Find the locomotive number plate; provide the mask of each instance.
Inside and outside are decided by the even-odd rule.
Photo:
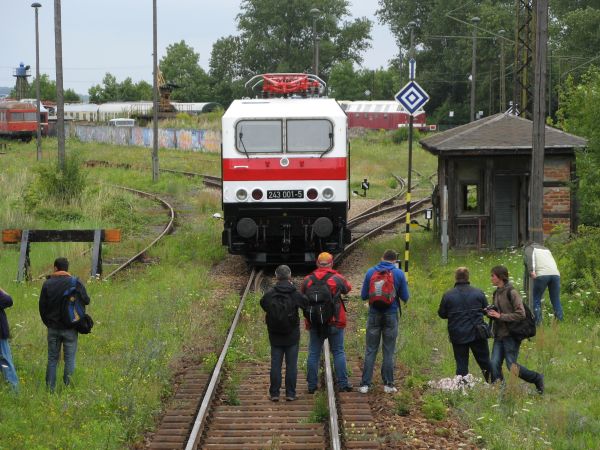
[[[267,199],[300,199],[304,198],[304,192],[300,189],[295,190],[267,190]]]

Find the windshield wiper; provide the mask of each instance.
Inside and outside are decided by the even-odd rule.
[[[248,159],[249,159],[249,155],[245,147],[245,145],[243,141],[243,135],[242,131],[240,131],[238,136],[239,138],[239,140],[242,145],[242,147],[247,158]]]
[[[330,142],[330,147],[329,145],[330,150],[327,150],[323,151],[319,157],[320,158],[321,158],[333,148],[333,133],[329,133],[328,135]]]

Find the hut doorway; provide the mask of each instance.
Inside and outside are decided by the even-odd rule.
[[[496,175],[494,178],[494,195],[495,199],[494,204],[494,240],[495,248],[504,248],[518,246],[519,201],[519,177],[508,175]]]

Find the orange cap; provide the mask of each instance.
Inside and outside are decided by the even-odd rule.
[[[329,266],[333,264],[333,257],[330,253],[326,252],[323,252],[318,255],[317,261],[317,265],[321,267],[324,267]]]

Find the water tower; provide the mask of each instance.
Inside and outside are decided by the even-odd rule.
[[[27,97],[29,89],[28,77],[31,77],[30,70],[30,65],[25,66],[24,63],[20,63],[19,67],[15,68],[14,71],[13,76],[16,77],[16,84],[15,89],[16,95],[16,99],[20,100]]]

